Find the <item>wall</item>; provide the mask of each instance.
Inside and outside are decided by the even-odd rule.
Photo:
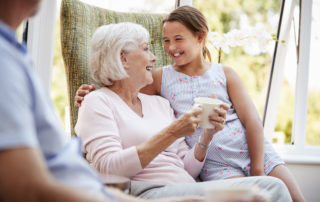
[[[288,166],[291,171],[295,177],[305,197],[307,202],[319,202],[320,200],[320,164],[307,164],[291,163],[287,163]]]

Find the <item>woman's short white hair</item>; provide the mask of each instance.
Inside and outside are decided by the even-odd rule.
[[[133,23],[127,22],[123,22],[125,23],[111,24],[102,26],[97,29],[93,35],[91,43],[91,47],[89,59],[89,66],[93,79],[101,86],[109,86],[113,84],[113,81],[121,80],[129,76],[128,75],[121,61],[121,52],[126,51],[128,52],[137,48],[142,44],[149,41],[149,32],[141,25]]]

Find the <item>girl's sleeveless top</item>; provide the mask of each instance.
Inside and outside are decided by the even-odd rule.
[[[227,117],[226,121],[227,123],[234,120],[238,119],[238,117],[228,95],[227,91],[226,78],[221,64],[217,64],[213,63],[210,68],[204,74],[200,76],[189,76],[183,73],[175,71],[172,65],[167,66],[163,67],[162,72],[161,92],[161,96],[169,100],[170,104],[174,111],[176,118],[180,117],[183,114],[191,109],[194,103],[194,99],[197,97],[208,97],[212,94],[215,94],[217,98],[231,106],[227,113]],[[196,133],[191,137],[187,137],[187,142],[191,147],[197,140],[197,136],[201,133],[202,129],[198,128]]]

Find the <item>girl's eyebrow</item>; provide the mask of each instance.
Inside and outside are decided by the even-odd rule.
[[[182,35],[178,34],[173,37],[184,37]],[[169,38],[167,37],[163,37],[163,39]]]

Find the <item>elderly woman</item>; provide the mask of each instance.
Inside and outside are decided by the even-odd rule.
[[[206,156],[207,148],[215,133],[223,128],[228,106],[222,105],[210,116],[210,121],[216,129],[206,129],[200,137],[199,142],[192,148],[187,147],[183,137],[194,133],[199,121],[198,116],[202,109],[195,108],[175,120],[174,114],[167,100],[158,96],[152,96],[139,93],[140,89],[153,82],[151,71],[156,58],[148,49],[149,34],[147,30],[140,25],[132,23],[121,23],[102,26],[96,30],[93,36],[89,66],[94,79],[102,88],[91,93],[86,96],[79,111],[78,121],[75,130],[77,134],[83,141],[86,157],[93,167],[97,169],[105,183],[112,181],[114,176],[122,176],[130,179],[130,194],[144,198],[158,198],[172,196],[195,195],[203,195],[205,188],[216,185],[231,186],[254,184],[270,194],[275,201],[291,201],[290,196],[285,186],[280,180],[270,177],[252,177],[228,180],[195,183],[194,178],[199,174]]]

